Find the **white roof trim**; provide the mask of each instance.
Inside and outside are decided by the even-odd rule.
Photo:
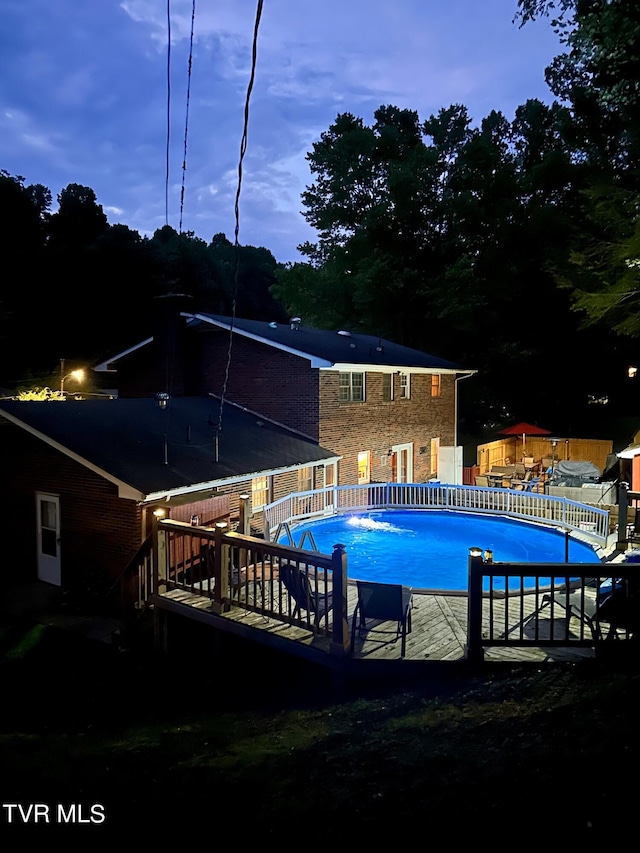
[[[635,458],[636,456],[640,455],[640,445],[633,445],[616,454],[618,458],[629,459]]]
[[[244,337],[248,338],[267,345],[271,347],[308,360],[313,368],[332,367],[333,362],[315,356],[306,352],[280,344],[269,339],[246,331],[234,325],[233,332]],[[231,332],[232,328],[231,324],[213,320],[205,315],[197,314],[189,314],[182,311],[182,316],[195,318]]]
[[[90,462],[83,457],[64,446],[12,415],[2,409],[1,416],[38,438],[51,447],[77,462],[84,467],[92,471],[118,487],[118,494],[120,498],[139,501],[144,499],[144,494],[137,489]]]
[[[108,365],[112,364],[131,353],[149,344],[153,341],[153,337],[149,337],[137,344],[109,359],[93,367],[93,370],[97,372],[118,372],[113,368],[109,368]]]
[[[478,370],[446,368],[434,366],[435,367],[421,367],[402,365],[388,365],[356,363],[337,363],[324,370],[335,370],[343,372],[369,372],[392,373],[400,372],[404,373],[427,374],[463,374],[472,375],[477,374]]]
[[[269,476],[296,471],[309,467],[323,466],[340,460],[342,456],[335,456],[320,460],[312,461],[274,469],[260,470],[228,478],[220,479],[168,490],[161,490],[148,494],[141,503],[153,502],[160,500],[167,500],[171,498],[204,490],[218,488],[222,486],[246,482],[256,477]]]

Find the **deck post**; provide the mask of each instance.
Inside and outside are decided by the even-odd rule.
[[[628,499],[628,492],[629,484],[621,480],[618,487],[618,532],[617,549],[621,551],[625,550],[628,543],[627,538]]]
[[[213,613],[221,614],[230,610],[229,597],[229,548],[224,539],[224,533],[226,526],[226,522],[217,522],[215,527],[214,546],[215,550],[214,559],[214,572],[215,580],[213,601],[211,607]]]
[[[481,663],[484,659],[484,652],[482,642],[482,575],[484,564],[481,548],[470,548],[468,563],[468,608],[467,631],[466,660],[473,663]]]
[[[152,556],[153,574],[152,589],[154,593],[158,594],[160,589],[160,584],[166,588],[168,569],[168,561],[167,532],[159,521],[154,519],[154,535],[152,541]]]
[[[333,586],[333,613],[332,634],[330,648],[331,654],[340,656],[348,654],[350,641],[349,634],[347,604],[347,558],[345,546],[341,544],[333,545],[332,562]]]

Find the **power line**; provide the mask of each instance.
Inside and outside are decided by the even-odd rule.
[[[167,0],[166,8],[167,16],[167,97],[166,120],[166,160],[165,183],[165,225],[169,225],[169,183],[170,161],[170,114],[171,92],[170,70],[171,58],[171,29],[170,0]]]
[[[263,0],[258,0],[253,34],[252,49],[251,71],[245,99],[243,130],[240,147],[240,153],[238,165],[238,176],[234,208],[235,221],[234,242],[234,268],[232,306],[226,367],[220,403],[218,426],[218,436],[222,430],[222,418],[228,383],[231,362],[233,335],[237,301],[239,262],[239,204],[242,186],[243,168],[243,162],[247,147],[250,99],[255,79],[255,74],[257,62],[257,49],[258,35],[263,5]]]
[[[187,154],[187,146],[189,115],[190,95],[193,53],[193,44],[196,0],[193,0],[192,5],[190,40],[188,64],[188,75],[186,99],[184,142],[182,170],[182,180],[180,202],[179,234],[183,233],[182,232],[186,170]]]

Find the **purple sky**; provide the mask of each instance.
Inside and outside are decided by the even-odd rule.
[[[529,98],[552,100],[544,81],[544,68],[561,49],[547,20],[519,27],[512,22],[517,0],[270,0],[265,0],[260,30],[257,75],[252,100],[241,204],[240,243],[267,246],[279,261],[298,260],[297,245],[315,236],[301,215],[300,194],[311,179],[305,155],[339,112],[351,112],[371,124],[375,108],[387,103],[416,110],[422,119],[453,103],[466,104],[475,123],[496,108],[512,120],[515,109]],[[55,197],[69,182],[92,186],[111,223],[122,222],[146,235],[165,224],[167,0],[4,0],[0,31],[0,168],[47,186]],[[252,0],[197,0],[183,226],[207,241],[220,230],[233,240],[237,165],[256,5]],[[172,60],[169,225],[179,226],[189,41],[192,0],[171,0]]]

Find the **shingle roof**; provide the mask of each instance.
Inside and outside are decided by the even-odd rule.
[[[473,373],[477,372],[431,354],[400,345],[376,336],[353,333],[344,330],[340,332],[317,329],[300,324],[296,329],[289,324],[280,324],[235,318],[232,323],[235,333],[260,341],[265,344],[308,358],[314,367],[330,367],[344,365],[358,365],[381,368],[386,367],[432,370],[450,372]],[[207,324],[228,330],[231,325],[231,317],[206,313],[184,314],[190,328],[201,327]],[[121,358],[151,342],[152,338],[147,339],[94,367],[98,372],[112,369]]]
[[[266,472],[290,469],[336,457],[333,453],[292,431],[229,404],[225,404],[217,460],[215,439],[219,417],[219,400],[207,397],[178,397],[171,400],[165,410],[160,409],[153,398],[51,402],[0,401],[0,414],[92,468],[105,473],[109,479],[122,483],[145,495],[219,481],[231,480]]]
[[[236,332],[262,341],[270,345],[326,362],[326,366],[345,364],[354,364],[437,369],[460,372],[472,372],[452,362],[424,352],[406,347],[375,336],[354,333],[344,330],[347,334],[307,327],[302,323],[293,328],[291,324],[279,324],[253,320],[235,319],[233,324]],[[206,313],[198,313],[191,316],[203,323],[209,323],[228,329],[232,318]]]

